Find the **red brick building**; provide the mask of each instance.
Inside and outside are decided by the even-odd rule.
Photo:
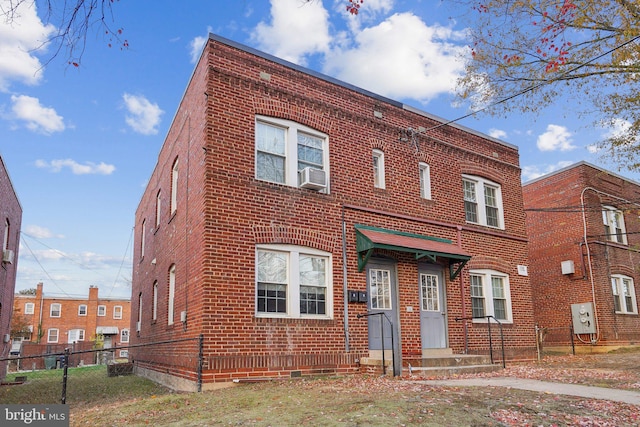
[[[431,115],[225,39],[211,35],[189,82],[136,213],[132,308],[132,342],[138,344],[204,335],[203,387],[216,382],[257,377],[293,376],[325,372],[352,372],[392,360],[395,374],[428,354],[489,353],[487,316],[501,320],[510,359],[535,356],[534,322],[527,268],[527,242],[517,147],[457,125],[447,125]],[[196,380],[196,371],[181,364],[181,350],[160,356],[142,347],[130,351],[139,371],[185,389]]]
[[[22,216],[22,208],[9,176],[2,157],[0,157],[0,223],[2,239],[2,245],[0,249],[0,359],[5,358],[9,355],[11,347],[10,333],[11,329],[11,320],[16,278]],[[0,362],[0,379],[4,378],[6,371],[6,362]]]
[[[530,278],[532,287],[536,321],[546,334],[544,341],[547,346],[570,344],[570,327],[574,328],[575,342],[579,344],[612,346],[638,343],[640,339],[640,319],[638,315],[638,298],[636,289],[639,282],[640,247],[640,184],[585,162],[581,162],[526,183],[523,188],[529,239]]]
[[[91,286],[87,298],[78,298],[70,296],[48,295],[43,292],[43,284],[38,282],[35,295],[16,294],[14,301],[14,312],[23,317],[32,335],[24,341],[38,344],[50,350],[46,352],[60,352],[73,343],[98,343],[105,348],[125,346],[129,343],[131,315],[131,306],[130,299],[118,298],[99,298],[99,288]],[[114,355],[118,357],[126,356],[126,349],[124,353]],[[35,350],[35,354],[43,354],[45,351]]]

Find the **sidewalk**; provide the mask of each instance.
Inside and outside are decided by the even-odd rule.
[[[544,393],[569,395],[593,399],[609,400],[636,405],[640,405],[640,392],[626,390],[607,388],[549,382],[511,377],[493,377],[491,378],[449,379],[445,380],[430,380],[418,381],[424,384],[430,385],[462,387],[471,386],[483,386],[506,387],[539,392]]]

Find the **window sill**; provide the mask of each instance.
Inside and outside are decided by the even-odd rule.
[[[636,316],[639,314],[636,312],[627,312],[615,311],[615,314],[618,315],[623,315]]]
[[[499,319],[499,323],[498,324],[498,320],[492,319],[490,319],[490,323],[497,325],[502,324],[502,325],[509,324],[509,325],[513,324],[513,320],[506,320]],[[478,324],[485,324],[489,323],[489,319],[483,318],[477,318],[472,319],[472,322]]]
[[[255,316],[256,319],[272,320],[281,320],[304,321],[314,321],[318,320],[323,321],[329,321],[334,319],[329,316],[323,316],[319,315],[313,316],[312,315],[306,316],[300,316],[296,317],[287,315],[286,314],[282,315],[270,314],[260,313],[256,313]]]

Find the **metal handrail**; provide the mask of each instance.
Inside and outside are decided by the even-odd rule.
[[[506,362],[504,342],[503,326],[499,319],[496,318],[492,315],[485,315],[487,316],[473,317],[465,317],[455,318],[455,321],[470,320],[486,318],[487,319],[489,342],[490,360],[492,364],[494,363],[493,352],[493,348],[491,328],[491,319],[498,323],[500,330],[500,334],[502,354],[502,362],[503,368],[506,368]]]
[[[387,313],[381,312],[375,312],[373,313],[369,312],[364,314],[357,314],[357,318],[367,317],[376,315],[381,316],[380,324],[381,330],[382,357],[383,375],[386,375],[385,346],[384,348],[384,326],[382,319],[384,318],[389,322],[391,334],[392,366],[393,376],[396,377],[395,360],[395,356],[394,333],[393,324],[386,314]]]

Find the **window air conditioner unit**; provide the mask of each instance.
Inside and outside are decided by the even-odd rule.
[[[299,183],[299,187],[304,188],[316,190],[321,190],[326,188],[326,173],[324,170],[307,167],[298,172]]]
[[[12,250],[5,250],[3,253],[2,262],[4,263],[13,264],[14,258],[14,251]]]

